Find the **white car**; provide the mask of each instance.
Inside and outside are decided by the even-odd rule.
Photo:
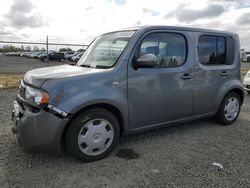
[[[72,51],[68,52],[64,52],[65,58],[65,59],[69,59],[67,58],[72,57],[73,53],[74,54],[76,53]]]
[[[245,90],[250,94],[250,69],[245,76],[243,82]]]

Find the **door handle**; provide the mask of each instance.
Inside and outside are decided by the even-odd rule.
[[[221,76],[225,77],[223,76],[228,76],[230,74],[226,71],[221,71],[223,72],[219,75]]]
[[[187,79],[191,79],[193,77],[188,73],[186,73],[182,75],[181,78],[181,79],[186,80]]]

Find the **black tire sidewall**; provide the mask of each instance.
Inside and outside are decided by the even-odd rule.
[[[96,109],[91,109],[83,112],[76,116],[71,123],[68,131],[67,138],[67,150],[75,157],[79,159],[87,162],[99,160],[103,158],[109,154],[114,148],[118,141],[119,140],[120,132],[119,124],[115,116],[110,112],[104,109],[100,108],[94,108]],[[95,156],[90,156],[83,153],[80,149],[78,145],[78,136],[80,131],[84,125],[90,121],[97,118],[101,118],[106,120],[110,122],[113,128],[114,132],[114,136],[113,141],[109,148],[106,151],[99,155]]]
[[[218,120],[220,124],[225,125],[229,125],[235,122],[237,119],[240,113],[241,107],[241,102],[240,98],[238,94],[234,92],[231,92],[227,94],[224,98],[220,106],[220,108],[217,114],[217,120]],[[237,99],[239,103],[239,108],[237,116],[232,120],[230,121],[226,119],[224,111],[225,105],[229,98],[230,100],[231,96],[232,97],[238,98]]]

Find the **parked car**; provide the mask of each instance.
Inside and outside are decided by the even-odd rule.
[[[37,56],[41,53],[39,51],[35,51],[31,53],[30,57],[33,58],[37,58]]]
[[[162,26],[146,26],[112,32],[100,36],[92,43],[75,66],[65,65],[36,69],[26,73],[20,86],[20,90],[13,107],[12,116],[14,124],[13,131],[20,146],[26,151],[30,152],[39,151],[60,152],[62,147],[67,149],[71,155],[84,161],[92,161],[102,159],[112,151],[118,142],[120,136],[128,134],[208,117],[216,117],[219,123],[223,125],[229,125],[235,122],[239,114],[244,98],[244,90],[241,80],[239,55],[240,47],[238,35],[234,33],[202,29]]]
[[[30,58],[31,58],[31,54],[34,52],[28,52],[25,57]]]
[[[78,53],[78,54],[72,57],[71,60],[71,61],[76,62],[78,62],[81,57],[83,54],[84,53]]]
[[[250,94],[250,69],[245,76],[243,82],[245,90],[249,93],[247,94]]]
[[[54,60],[63,61],[64,59],[64,53],[54,52],[49,52],[49,60]],[[47,60],[47,53],[45,54],[43,54],[40,56],[39,57],[40,60],[43,61]]]
[[[76,52],[72,54],[69,54],[66,56],[65,57],[66,60],[71,61],[71,58],[79,53],[77,52]]]
[[[73,59],[81,52],[77,52],[73,54],[70,56],[69,55],[67,59],[71,61],[75,61]]]
[[[42,51],[41,53],[37,55],[37,58],[40,59],[40,57],[45,56],[47,56],[47,52],[46,51]]]
[[[33,58],[37,59],[41,58],[39,57],[45,53],[45,51],[40,51],[36,53],[33,55]]]
[[[21,52],[8,52],[4,54],[7,56],[20,56]]]
[[[246,52],[242,53],[241,61],[242,60],[244,62],[250,62],[250,52]]]
[[[7,55],[5,56],[12,56],[14,52],[8,52],[3,54]]]
[[[67,59],[72,56],[72,55],[76,53],[72,51],[68,51],[70,52],[64,52],[65,59],[69,60]]]
[[[22,57],[25,57],[28,52],[23,52],[19,55]]]

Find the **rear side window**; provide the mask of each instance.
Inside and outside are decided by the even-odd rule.
[[[208,65],[219,65],[228,64],[228,62],[226,56],[226,37],[222,36],[214,36],[204,35],[199,38],[198,45],[198,51],[199,61],[201,64]]]
[[[163,68],[176,67],[181,65],[185,62],[187,54],[186,40],[182,34],[172,33],[154,33],[147,35],[143,40],[139,48],[138,55],[139,56],[146,54],[153,54],[157,57],[158,61],[158,65],[154,68]]]

